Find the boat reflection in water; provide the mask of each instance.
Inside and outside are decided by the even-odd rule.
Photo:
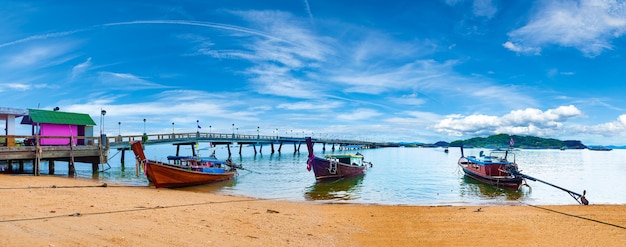
[[[175,188],[177,190],[189,191],[196,192],[217,193],[224,190],[226,188],[231,188],[235,186],[236,184],[237,179],[236,178],[234,179],[214,182],[209,184],[205,184],[185,187]]]
[[[364,175],[360,175],[356,177],[343,178],[335,180],[327,181],[317,181],[312,185],[308,187],[306,192],[304,196],[306,200],[317,201],[323,200],[344,201],[358,199],[358,192],[362,189],[361,185]]]
[[[485,184],[464,175],[460,185],[460,191],[461,197],[475,198],[479,198],[479,200],[494,200],[504,202],[506,203],[515,201],[523,198],[523,196],[531,192],[522,186],[522,188],[518,190],[513,190],[501,188],[497,187],[497,186]]]

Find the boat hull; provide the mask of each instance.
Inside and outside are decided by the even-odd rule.
[[[519,189],[523,182],[523,178],[521,176],[517,176],[503,173],[502,171],[506,170],[504,163],[491,163],[481,164],[475,163],[471,161],[464,157],[461,157],[458,163],[461,168],[466,176],[480,182],[487,184],[492,185],[503,188],[517,190]]]
[[[156,188],[162,188],[160,187],[171,188],[207,184],[215,182],[233,179],[236,173],[233,171],[225,171],[222,173],[210,173],[190,170],[154,161],[148,160],[145,165],[146,174],[149,180],[154,184]]]
[[[197,167],[190,166],[186,167],[146,159],[141,142],[136,142],[131,145],[131,147],[140,165],[144,165],[144,170],[149,181],[154,184],[156,188],[166,187],[167,188],[181,187],[205,184],[232,179],[233,179],[236,174],[236,170],[228,170],[221,168],[215,168],[203,166]],[[201,171],[199,170],[206,170],[212,172]]]
[[[349,163],[344,163],[337,160],[332,160],[316,157],[313,152],[313,143],[310,137],[306,137],[306,141],[308,152],[307,169],[311,170],[311,168],[314,172],[316,180],[329,180],[338,179],[346,177],[353,177],[358,176],[364,174],[367,169],[367,166],[362,164],[360,165],[353,165]]]
[[[308,164],[314,172],[316,180],[322,180],[337,179],[347,177],[353,177],[361,175],[367,170],[367,166],[358,166],[350,165],[339,162],[333,162],[322,158],[316,157],[311,158],[313,159],[309,159]]]

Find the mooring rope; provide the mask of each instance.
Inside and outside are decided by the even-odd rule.
[[[120,153],[121,153],[121,150],[117,150],[119,151],[116,153],[107,160],[110,160]]]
[[[27,221],[49,219],[55,218],[70,217],[76,217],[92,215],[98,215],[120,213],[142,211],[151,210],[166,209],[184,207],[189,207],[194,206],[215,204],[230,203],[246,202],[251,201],[274,200],[285,199],[283,198],[278,198],[264,199],[252,198],[250,199],[244,199],[225,201],[216,201],[195,203],[175,205],[165,206],[144,207],[140,207],[133,209],[127,209],[108,211],[88,213],[82,213],[76,212],[76,213],[37,217],[25,218],[10,219],[0,220],[0,223],[10,222]]]
[[[589,221],[606,225],[626,230],[626,227],[607,222],[602,221],[585,217],[577,215],[567,213],[558,211],[551,209],[526,203],[521,201],[518,201],[522,204],[536,208],[563,215],[567,216],[581,219]]]
[[[112,185],[114,186],[106,184],[108,183],[104,183],[100,185],[86,185],[66,186],[59,186],[55,185],[47,186],[38,186],[18,187],[12,187],[14,188],[8,187],[0,187],[0,190],[9,190],[16,189],[14,190],[25,189],[39,189],[60,188],[84,188],[105,187],[147,187],[144,185]]]

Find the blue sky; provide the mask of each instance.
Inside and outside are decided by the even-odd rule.
[[[101,108],[106,110],[104,129],[109,135],[142,133],[144,117],[148,133],[170,133],[174,122],[175,132],[195,132],[197,120],[204,131],[231,133],[234,127],[239,134],[289,135],[388,141],[450,141],[500,133],[581,140],[586,144],[626,144],[625,58],[626,52],[626,3],[622,1],[519,1],[475,0],[389,1],[181,1],[0,1],[0,107],[53,109],[58,106],[63,111],[89,113],[99,124]],[[30,128],[19,126],[18,131],[29,132]]]

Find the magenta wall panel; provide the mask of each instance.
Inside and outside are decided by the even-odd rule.
[[[71,125],[49,124],[40,124],[41,130],[41,145],[68,145],[70,141],[68,138],[45,138],[45,136],[78,136],[78,129],[76,125]],[[76,145],[76,139],[74,139],[74,145]]]

